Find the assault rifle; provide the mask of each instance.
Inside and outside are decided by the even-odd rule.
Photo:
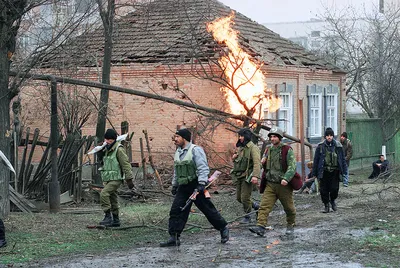
[[[184,211],[195,199],[196,201],[196,198],[198,194],[199,193],[197,189],[195,189],[188,199],[183,207],[181,207],[181,211]]]
[[[204,192],[205,198],[211,198],[211,196],[209,193],[208,189],[214,181],[216,181],[221,173],[220,171],[215,171],[212,176],[208,179],[208,183],[205,188]],[[192,202],[196,200],[197,195],[199,194],[198,189],[195,189],[192,194],[191,194],[183,207],[181,207],[181,211],[184,211],[187,207],[191,205]]]

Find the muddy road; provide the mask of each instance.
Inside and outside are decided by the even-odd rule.
[[[218,231],[208,230],[198,233],[186,232],[182,234],[180,247],[166,248],[157,247],[160,241],[149,242],[146,246],[137,247],[133,246],[131,250],[122,252],[113,252],[103,255],[88,255],[72,256],[62,259],[51,259],[43,262],[26,265],[30,267],[71,267],[75,268],[86,267],[106,268],[111,267],[400,267],[400,252],[398,244],[391,248],[371,246],[365,241],[369,237],[389,238],[398,237],[398,233],[393,233],[393,228],[389,231],[384,224],[398,224],[394,232],[399,232],[400,212],[399,194],[396,184],[366,183],[357,185],[353,185],[347,188],[341,188],[338,200],[338,211],[325,214],[321,212],[323,207],[319,195],[313,194],[303,194],[295,196],[297,215],[295,233],[291,236],[285,235],[285,215],[279,203],[269,217],[269,223],[273,229],[267,232],[265,237],[259,237],[248,230],[248,226],[244,226],[234,222],[230,223],[230,241],[226,244],[220,244],[220,236]]]

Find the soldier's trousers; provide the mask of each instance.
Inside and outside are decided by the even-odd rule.
[[[268,223],[268,217],[274,206],[277,200],[279,200],[283,207],[286,214],[286,220],[288,226],[295,226],[296,210],[294,205],[293,196],[293,188],[289,185],[283,186],[279,183],[274,183],[268,182],[265,190],[262,196],[259,210],[258,211],[257,225],[260,226],[266,227]]]
[[[193,182],[186,185],[180,185],[177,190],[170,212],[169,225],[169,234],[172,236],[179,236],[182,232],[188,219],[190,213],[191,203],[185,210],[181,211],[181,210],[185,205],[187,201],[197,186],[197,182]],[[221,230],[228,224],[218,211],[213,204],[210,199],[205,198],[204,193],[199,193],[196,198],[194,203],[198,208],[204,214],[208,220],[213,226],[216,230]]]
[[[320,181],[320,192],[322,201],[324,204],[328,204],[336,200],[338,196],[339,188],[339,183],[340,179],[338,170],[332,172],[326,171],[324,171],[323,176],[323,177]]]
[[[246,182],[246,177],[242,177],[237,179],[236,188],[236,195],[237,201],[241,203],[243,206],[244,212],[247,213],[251,212],[252,206],[251,198],[251,194],[253,189],[253,184],[251,183]]]
[[[105,212],[109,210],[114,214],[118,214],[119,212],[119,208],[117,191],[123,181],[121,180],[112,180],[114,181],[109,181],[104,183],[104,187],[101,192],[100,195],[100,202],[102,210]]]

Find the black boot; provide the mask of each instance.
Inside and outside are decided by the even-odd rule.
[[[252,233],[256,233],[257,235],[262,237],[263,235],[264,237],[265,231],[266,229],[262,226],[257,226],[259,225],[252,227],[249,228],[249,229]]]
[[[7,243],[5,239],[5,229],[3,221],[0,218],[0,248],[4,247],[8,244]]]
[[[105,212],[105,216],[103,220],[98,224],[100,225],[107,226],[111,226],[112,224],[112,216],[110,210],[106,211]]]
[[[256,220],[258,217],[258,211],[260,207],[260,203],[255,201],[252,203],[252,208],[256,211],[256,215],[255,213],[256,216]]]
[[[111,227],[119,227],[120,225],[119,215],[117,214],[112,214],[113,219],[112,222]]]
[[[259,210],[260,205],[259,204],[258,202],[254,201],[252,204],[252,208],[255,210]]]
[[[221,239],[221,243],[226,243],[229,239],[229,230],[227,226],[225,226],[221,231],[220,229]]]
[[[301,193],[305,190],[306,186],[304,183],[300,190],[296,191],[295,194],[303,194]]]
[[[251,223],[251,219],[249,215],[248,215],[244,217],[243,218],[239,223],[242,224],[250,224]]]
[[[329,208],[329,203],[325,204],[325,207],[323,211],[321,212],[325,213],[329,213],[330,209]]]
[[[337,211],[337,206],[335,202],[336,201],[331,201],[331,206],[333,211]]]
[[[180,246],[180,242],[179,235],[171,235],[169,239],[165,242],[162,242],[160,243],[160,247],[165,247]]]
[[[287,228],[285,234],[288,235],[293,235],[294,233],[294,226],[292,223],[291,225],[287,225]]]

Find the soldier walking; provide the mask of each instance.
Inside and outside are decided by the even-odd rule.
[[[191,132],[187,129],[180,129],[175,133],[174,142],[177,147],[174,158],[174,173],[172,183],[172,193],[175,197],[170,210],[169,225],[168,230],[170,237],[166,242],[159,243],[161,247],[180,246],[180,236],[187,222],[191,208],[191,204],[185,207],[186,202],[196,189],[198,193],[193,203],[202,211],[214,228],[220,231],[221,239],[221,243],[226,243],[229,239],[229,232],[226,221],[220,214],[213,204],[210,199],[205,197],[204,193],[208,180],[209,168],[204,150],[191,142]]]
[[[337,205],[335,201],[338,198],[340,174],[346,174],[348,172],[342,145],[334,139],[334,131],[330,128],[325,129],[325,139],[323,142],[319,143],[315,151],[313,170],[313,176],[319,180],[320,184],[320,192],[322,201],[324,204],[324,208],[323,213],[329,213],[330,209],[329,205],[331,205],[333,211],[337,211]]]
[[[133,178],[132,168],[130,164],[125,150],[120,142],[117,142],[117,132],[113,129],[107,129],[104,136],[106,144],[104,151],[103,166],[100,168],[101,176],[104,186],[100,194],[100,203],[105,215],[104,219],[98,224],[106,226],[115,227],[120,226],[118,196],[117,191],[125,179],[130,190],[134,187],[132,180]]]
[[[280,201],[286,214],[286,220],[287,222],[286,235],[293,235],[296,215],[296,211],[293,198],[293,189],[289,183],[296,171],[296,163],[293,151],[291,147],[282,143],[283,133],[281,129],[274,127],[269,132],[268,136],[273,146],[267,149],[263,159],[264,172],[263,176],[266,180],[265,190],[260,185],[260,190],[263,194],[261,200],[260,207],[258,211],[257,225],[249,228],[250,231],[260,236],[264,236],[267,224],[268,224],[268,217],[278,199]]]
[[[251,201],[251,196],[253,188],[253,184],[257,184],[259,179],[261,170],[260,151],[258,147],[251,140],[252,132],[247,128],[243,128],[238,131],[239,138],[236,145],[238,149],[236,153],[232,157],[234,165],[231,175],[236,184],[236,198],[238,202],[242,204],[245,215],[251,212],[252,207],[257,210],[258,208],[258,204]],[[242,224],[249,224],[251,221],[250,215],[246,215],[241,221]]]

